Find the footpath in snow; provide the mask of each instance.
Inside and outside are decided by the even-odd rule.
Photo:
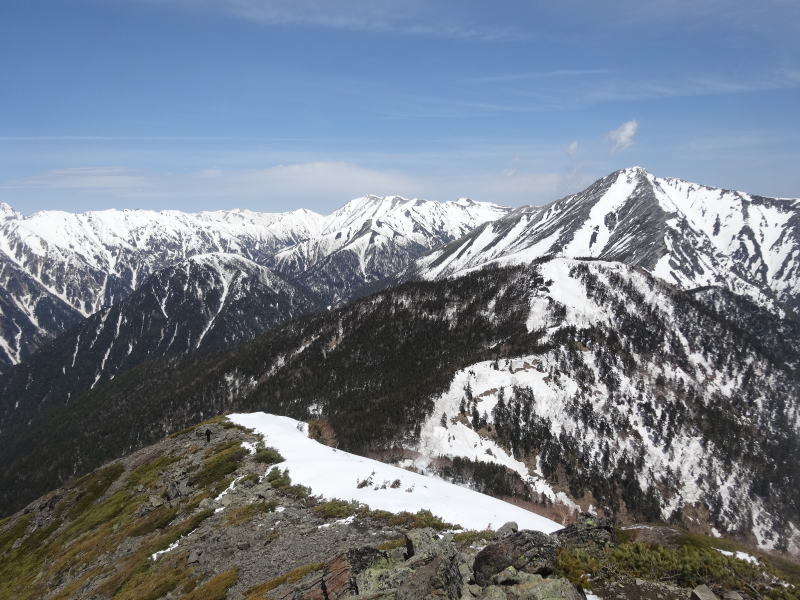
[[[414,512],[425,509],[449,522],[458,524],[467,529],[497,529],[507,521],[516,521],[521,529],[529,529],[550,533],[562,528],[560,524],[517,506],[463,487],[329,447],[308,438],[306,424],[290,418],[260,412],[247,414],[233,414],[228,417],[234,423],[252,429],[263,436],[265,444],[278,450],[286,460],[278,466],[288,470],[293,482],[310,487],[313,493],[328,498],[336,498],[368,504],[371,508],[395,512],[405,511]],[[359,488],[358,484],[365,481],[371,482]]]

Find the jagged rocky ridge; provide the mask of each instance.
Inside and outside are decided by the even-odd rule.
[[[94,313],[128,296],[153,274],[195,255],[214,253],[234,254],[282,272],[297,284],[313,288],[330,305],[357,295],[361,289],[404,269],[415,258],[438,245],[455,239],[486,220],[504,215],[508,209],[466,200],[444,203],[398,198],[359,197],[326,217],[304,209],[280,214],[235,210],[191,214],[174,211],[109,210],[75,214],[50,210],[23,217],[3,203],[0,210],[0,367],[27,359],[42,343]]]
[[[143,448],[29,504],[25,509],[0,522],[0,596],[25,600],[48,598],[228,600],[323,599],[582,600],[588,587],[605,599],[716,600],[713,590],[730,600],[790,600],[797,599],[795,565],[763,553],[741,553],[745,549],[728,542],[691,536],[667,527],[614,527],[611,521],[586,514],[551,535],[519,528],[512,521],[495,530],[465,531],[425,511],[392,513],[316,495],[313,489],[291,482],[292,473],[281,468],[281,456],[265,446],[257,434],[216,418]]]
[[[317,235],[277,253],[273,264],[278,270],[297,279],[333,304],[353,297],[363,289],[369,290],[386,283],[407,267],[412,260],[445,243],[460,238],[480,224],[497,219],[508,213],[510,209],[491,204],[481,203],[466,199],[441,204],[395,197],[384,198],[368,196],[349,203],[332,214]]]
[[[147,362],[71,402],[36,415],[28,425],[12,427],[0,441],[3,506],[10,510],[62,481],[209,415],[234,410],[265,410],[298,418],[321,417],[328,423],[342,448],[435,471],[490,492],[518,496],[546,507],[558,503],[598,509],[623,519],[671,519],[711,531],[712,527],[768,547],[798,551],[798,514],[798,382],[790,368],[737,323],[642,270],[611,262],[556,259],[532,266],[483,270],[447,281],[407,283],[336,310],[296,320],[226,353]]]
[[[749,298],[780,313],[782,309],[795,313],[800,307],[800,200],[771,198],[709,187],[673,178],[659,178],[638,167],[615,172],[599,180],[583,191],[541,207],[528,206],[517,209],[504,218],[477,228],[463,238],[422,258],[412,270],[414,276],[441,278],[492,263],[507,264],[530,261],[544,255],[555,254],[571,257],[592,257],[642,267],[657,276],[684,289],[708,286],[719,286]]]
[[[25,217],[5,206],[0,226],[0,264],[14,266],[13,270],[3,270],[3,301],[17,309],[13,321],[3,311],[3,362],[13,364],[27,357],[36,347],[35,340],[24,333],[31,328],[43,340],[63,331],[61,321],[68,326],[127,296],[153,273],[194,255],[215,252],[235,253],[260,263],[272,256],[278,250],[308,237],[317,232],[322,216],[303,210],[282,214],[255,213],[250,211],[225,211],[191,214],[174,211],[107,210],[77,214],[55,211],[44,211]],[[45,317],[58,310],[71,318],[54,321]]]

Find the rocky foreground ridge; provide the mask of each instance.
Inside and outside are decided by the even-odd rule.
[[[291,482],[291,473],[280,469],[281,456],[254,433],[219,417],[138,451],[41,498],[0,523],[0,598],[174,599],[178,600],[267,599],[324,600],[343,599],[562,600],[635,598],[686,599],[799,599],[800,567],[768,554],[734,554],[742,549],[729,541],[701,538],[659,525],[616,528],[610,521],[587,515],[551,535],[517,528],[512,522],[495,531],[465,531],[426,512],[392,514],[352,502],[316,497],[311,489]]]

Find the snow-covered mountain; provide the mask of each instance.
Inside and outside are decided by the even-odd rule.
[[[509,264],[530,261],[548,254],[616,261],[643,268],[684,290],[705,286],[719,286],[753,299],[765,306],[782,306],[792,310],[800,309],[800,200],[770,198],[704,186],[672,178],[659,178],[638,167],[615,172],[599,180],[583,191],[540,207],[521,207],[502,219],[478,228],[463,238],[422,258],[415,267],[415,274],[428,278],[441,278],[489,264]]]
[[[508,209],[466,200],[441,204],[436,202],[370,196],[353,200],[327,217],[305,210],[276,214],[239,210],[192,213],[173,211],[110,210],[77,214],[50,210],[23,217],[4,203],[0,210],[0,366],[17,363],[29,356],[42,342],[126,296],[154,273],[194,255],[212,253],[234,254],[274,269],[322,293],[328,305],[346,299],[376,281],[395,274],[421,254],[442,243],[453,241],[484,221],[502,216]]]
[[[2,427],[12,421],[24,421],[44,407],[63,404],[145,361],[196,351],[220,350],[251,339],[278,323],[321,307],[316,297],[268,269],[238,255],[215,253],[194,256],[154,274],[126,298],[100,310],[45,345],[27,360],[0,373],[0,410]]]
[[[28,422],[6,429],[0,440],[0,502],[14,508],[67,477],[211,415],[225,412],[262,410],[323,424],[341,449],[432,472],[487,493],[521,498],[552,510],[599,509],[623,519],[674,519],[692,527],[744,536],[763,546],[800,550],[800,473],[796,457],[800,449],[800,394],[796,374],[750,333],[745,303],[730,317],[639,268],[613,262],[559,258],[516,267],[481,269],[456,278],[430,282],[410,282],[338,308],[284,324],[239,347],[214,355],[196,354],[145,363],[59,408],[32,415]],[[29,396],[19,392],[20,410]]]
[[[799,469],[800,389],[797,378],[800,298],[800,202],[708,188],[632,168],[613,173],[583,191],[545,206],[513,210],[464,200],[443,204],[394,197],[357,199],[327,217],[296,216],[291,235],[264,233],[256,219],[236,233],[216,224],[193,241],[154,233],[118,255],[141,257],[140,269],[93,286],[53,287],[52,281],[93,281],[89,265],[101,274],[117,250],[92,257],[59,234],[46,244],[17,225],[26,219],[3,207],[0,228],[12,227],[17,254],[1,254],[10,292],[2,297],[14,323],[29,319],[30,339],[8,325],[4,345],[13,350],[46,338],[41,322],[64,326],[100,306],[93,315],[2,376],[3,433],[0,442],[0,506],[13,507],[73,475],[187,425],[229,410],[261,410],[305,420],[314,418],[336,438],[341,449],[377,457],[499,495],[519,497],[554,510],[596,509],[625,518],[667,520],[748,538],[760,546],[800,552]],[[349,304],[343,303],[398,278],[422,277]],[[168,264],[143,279],[151,246]],[[327,304],[339,306],[277,326],[278,321]],[[69,304],[88,288],[100,304]],[[54,262],[38,259],[30,248],[46,248]],[[107,307],[97,297],[125,297]],[[225,254],[198,252],[207,243]],[[277,324],[248,343],[229,347]]]
[[[13,364],[25,359],[41,342],[127,295],[155,272],[194,255],[218,252],[237,254],[263,264],[279,249],[316,234],[323,217],[306,210],[277,214],[235,210],[192,214],[175,211],[109,210],[76,214],[58,211],[45,211],[26,216],[16,213],[5,204],[0,222],[0,279],[3,285],[0,294],[3,310],[0,314],[0,364]]]
[[[511,210],[505,207],[463,199],[453,202],[440,203],[417,199],[407,199],[395,196],[385,197],[367,196],[352,201],[325,218],[318,235],[278,252],[275,257],[275,268],[286,274],[297,278],[335,304],[391,277],[403,270],[416,258],[436,247],[460,238],[480,224],[500,218]]]
[[[783,495],[795,508],[767,509],[768,498],[779,486],[773,469],[761,473],[757,462],[786,461],[788,448],[797,448],[800,413],[797,384],[790,373],[776,369],[776,359],[739,340],[734,330],[742,321],[725,322],[721,313],[704,316],[702,307],[647,274],[620,264],[557,258],[539,265],[547,286],[530,296],[530,310],[524,326],[538,337],[539,347],[554,349],[471,363],[456,372],[447,390],[436,397],[434,406],[410,449],[420,453],[411,463],[422,472],[449,472],[451,468],[441,466],[443,456],[496,464],[519,476],[533,493],[583,509],[605,505],[597,497],[607,485],[636,483],[652,518],[667,520],[703,512],[721,530],[749,537],[762,547],[773,548],[783,544],[796,554],[800,549],[800,523],[789,515],[798,509],[792,493]],[[743,355],[739,360],[730,353],[738,344]],[[762,432],[751,439],[747,430]],[[745,317],[744,311],[730,317]]]

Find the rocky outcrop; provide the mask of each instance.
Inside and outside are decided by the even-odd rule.
[[[532,574],[509,566],[494,574],[484,583],[475,579],[469,565],[472,553],[457,550],[452,534],[440,535],[432,529],[410,530],[405,536],[405,553],[385,552],[369,547],[349,551],[333,558],[321,570],[288,590],[280,590],[276,597],[297,600],[381,599],[402,600],[440,599],[461,600],[583,600],[583,594],[566,579]],[[523,531],[530,546],[536,540],[543,541],[551,536],[533,536],[537,532]]]
[[[492,583],[483,589],[478,597],[479,600],[489,599],[508,600],[583,600],[584,596],[574,585],[564,578],[545,578],[540,575],[530,574],[518,571],[513,567],[508,567],[500,573],[492,577]]]
[[[531,574],[550,575],[555,569],[555,562],[559,542],[556,538],[540,532],[522,530],[482,549],[476,557],[473,567],[475,581],[480,585],[487,585],[490,581],[492,576],[511,566],[518,570]]]
[[[354,549],[338,555],[327,564],[323,575],[313,580],[311,584],[296,590],[292,597],[296,600],[336,600],[358,596],[364,586],[364,582],[358,579],[374,567],[388,562],[388,554],[368,546],[362,548]]]
[[[578,517],[577,521],[554,533],[560,543],[573,548],[578,548],[592,552],[610,545],[615,542],[614,524],[610,519],[582,512]]]

